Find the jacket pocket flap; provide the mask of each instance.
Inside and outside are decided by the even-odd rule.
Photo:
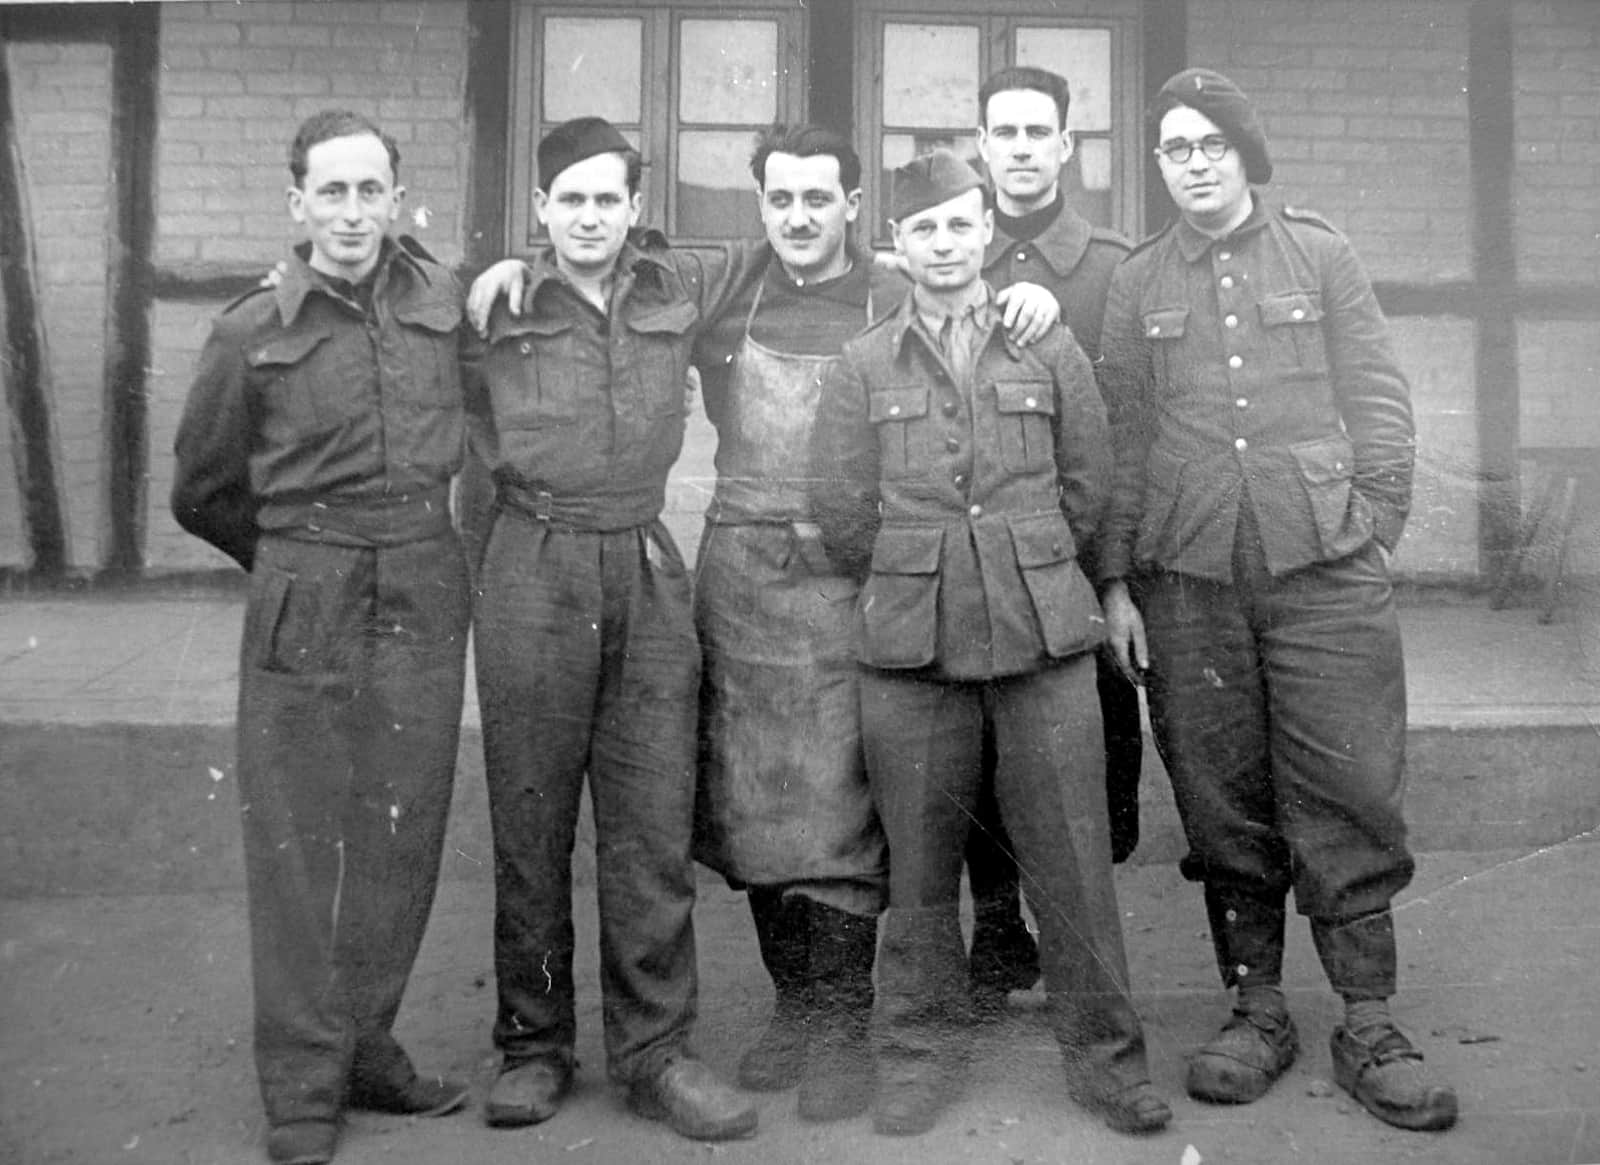
[[[1304,480],[1309,484],[1324,484],[1352,479],[1354,472],[1353,444],[1341,434],[1298,443],[1289,448]]]
[[[462,320],[462,309],[459,303],[449,300],[440,299],[407,305],[396,310],[396,318],[402,323],[419,327],[429,331],[444,334],[454,331]]]
[[[681,300],[669,304],[640,312],[629,320],[629,325],[634,332],[653,334],[681,334],[686,332],[700,319],[697,307],[692,302]]]
[[[879,531],[874,544],[871,568],[874,573],[919,575],[936,573],[939,568],[944,530],[940,527],[882,526]]]
[[[326,331],[300,332],[275,337],[254,348],[246,354],[247,362],[253,367],[293,366],[302,362],[316,347],[329,338],[330,333]]]
[[[1018,566],[1024,569],[1037,568],[1072,559],[1075,554],[1074,540],[1065,516],[1058,511],[1008,519]]]
[[[1187,308],[1165,308],[1143,313],[1142,318],[1144,334],[1147,338],[1160,339],[1182,338],[1186,330],[1186,322],[1191,310]]]
[[[1297,291],[1273,296],[1262,300],[1258,305],[1263,325],[1269,327],[1319,321],[1323,318],[1320,292]]]
[[[1001,414],[1034,414],[1051,416],[1055,415],[1055,402],[1052,382],[1043,380],[1027,381],[996,381],[997,409]]]
[[[921,417],[927,415],[929,390],[926,386],[911,386],[909,387],[876,389],[870,392],[868,401],[869,421],[873,423],[904,420]]]

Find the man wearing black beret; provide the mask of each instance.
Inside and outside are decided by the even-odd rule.
[[[470,345],[463,366],[469,437],[496,484],[494,515],[478,573],[474,641],[496,869],[495,957],[499,1003],[494,1038],[505,1060],[485,1106],[490,1125],[528,1125],[551,1118],[572,1085],[575,1035],[571,861],[582,791],[587,778],[594,815],[607,1067],[635,1110],[691,1138],[717,1140],[751,1135],[757,1110],[692,1054],[688,1042],[697,1008],[692,838],[699,659],[685,565],[661,518],[667,476],[684,439],[686,372],[700,318],[739,286],[739,271],[709,279],[687,258],[670,263],[631,234],[640,214],[640,156],[611,124],[592,116],[564,123],[539,143],[536,210],[552,241],[534,257],[518,316],[497,304],[484,342]]]
[[[1402,812],[1405,715],[1403,660],[1388,565],[1410,505],[1415,440],[1409,394],[1368,279],[1343,236],[1317,215],[1271,202],[1256,189],[1273,175],[1265,137],[1253,105],[1230,79],[1195,67],[1164,84],[1151,109],[1160,167],[1180,218],[1132,253],[1113,276],[1102,339],[1101,380],[1112,428],[1117,468],[1099,568],[1111,646],[1128,674],[1147,677],[1152,720],[1190,845],[1183,872],[1202,884],[1222,981],[1236,991],[1232,1017],[1189,1061],[1187,1090],[1198,1099],[1239,1104],[1258,1098],[1292,1065],[1299,1043],[1280,985],[1288,892],[1309,923],[1324,970],[1345,1003],[1345,1019],[1330,1038],[1335,1081],[1382,1121],[1412,1129],[1447,1129],[1458,1112],[1454,1091],[1434,1081],[1388,1012],[1398,965],[1391,900],[1413,876]]]
[[[890,200],[895,244],[915,285],[898,310],[850,341],[826,372],[811,447],[812,501],[828,555],[843,572],[865,579],[857,602],[862,724],[868,779],[890,846],[889,906],[881,927],[875,1024],[879,1079],[872,1116],[879,1133],[908,1136],[931,1128],[959,1085],[966,962],[957,910],[963,850],[984,778],[984,741],[995,743],[994,794],[1039,919],[1050,1019],[1067,1060],[1067,1091],[1121,1132],[1154,1132],[1170,1122],[1171,1110],[1150,1084],[1141,1026],[1131,1001],[1111,868],[1094,655],[1103,635],[1099,607],[1074,553],[1094,535],[1110,470],[1104,410],[1089,362],[1066,328],[1055,328],[1026,350],[1008,341],[980,269],[994,227],[978,175],[955,154],[939,149],[896,170]]]

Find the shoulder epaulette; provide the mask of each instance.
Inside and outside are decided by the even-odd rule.
[[[1316,212],[1302,207],[1287,205],[1283,205],[1281,210],[1284,217],[1297,222],[1301,222],[1316,226],[1336,235],[1342,234],[1333,224]]]
[[[276,289],[276,285],[268,282],[264,277],[262,280],[227,303],[223,308],[220,314],[226,314],[230,313],[252,298],[263,293],[271,292]]]
[[[1091,232],[1091,239],[1097,242],[1106,243],[1126,252],[1133,250],[1133,243],[1122,234],[1100,227],[1092,227]]]
[[[1171,220],[1159,230],[1147,236],[1132,246],[1129,252],[1130,256],[1136,254],[1149,247],[1169,233],[1174,227],[1176,220]]]
[[[410,255],[423,261],[437,265],[438,261],[433,257],[421,243],[412,236],[402,234],[397,236],[397,244]]]

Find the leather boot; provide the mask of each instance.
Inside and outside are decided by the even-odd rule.
[[[810,989],[808,978],[809,901],[799,894],[784,896],[780,889],[752,888],[748,895],[762,959],[775,985],[775,1001],[771,1019],[757,1042],[744,1053],[738,1065],[738,1083],[751,1091],[780,1091],[794,1086],[800,1080],[804,1055],[804,1026],[809,1009]]]
[[[849,1118],[867,1111],[875,1078],[869,1031],[874,996],[872,979],[877,937],[877,918],[851,914],[814,901],[808,904],[810,923],[809,963],[813,1008],[806,1030],[804,1066],[798,1092],[798,1113],[803,1120],[823,1122]]]
[[[1396,989],[1397,953],[1391,912],[1385,909],[1351,919],[1313,918],[1312,937],[1330,983],[1347,1001],[1347,1024],[1334,1029],[1330,1043],[1336,1084],[1356,1098],[1369,1112],[1387,1123],[1405,1129],[1435,1131],[1451,1128],[1458,1116],[1458,1099],[1453,1089],[1432,1077],[1423,1066],[1423,1057],[1387,1015],[1387,1001]]]
[[[1192,1097],[1215,1103],[1248,1103],[1260,1098],[1293,1063],[1298,1053],[1298,1036],[1280,991],[1285,915],[1283,897],[1265,901],[1242,894],[1230,893],[1208,883],[1205,893],[1213,940],[1223,981],[1238,992],[1233,1013],[1218,1035],[1190,1056],[1185,1088]]]

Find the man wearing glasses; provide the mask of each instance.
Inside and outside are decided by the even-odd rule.
[[[1409,394],[1370,284],[1344,237],[1315,214],[1268,202],[1253,186],[1268,182],[1272,168],[1256,111],[1231,80],[1209,70],[1189,68],[1165,83],[1152,106],[1159,164],[1180,218],[1134,251],[1112,278],[1102,339],[1101,385],[1112,426],[1116,469],[1099,566],[1109,638],[1121,667],[1147,679],[1153,721],[1191,849],[1181,868],[1202,884],[1221,977],[1237,993],[1229,1022],[1190,1059],[1186,1088],[1197,1099],[1237,1104],[1257,1099],[1291,1066],[1299,1045],[1280,985],[1287,894],[1308,918],[1320,961],[1346,1012],[1331,1041],[1335,1081],[1380,1119],[1402,1128],[1438,1130],[1455,1123],[1456,1094],[1427,1075],[1419,1054],[1388,1014],[1398,963],[1390,900],[1413,876],[1402,816],[1405,704],[1402,652],[1387,564],[1408,512],[1415,444]]]

